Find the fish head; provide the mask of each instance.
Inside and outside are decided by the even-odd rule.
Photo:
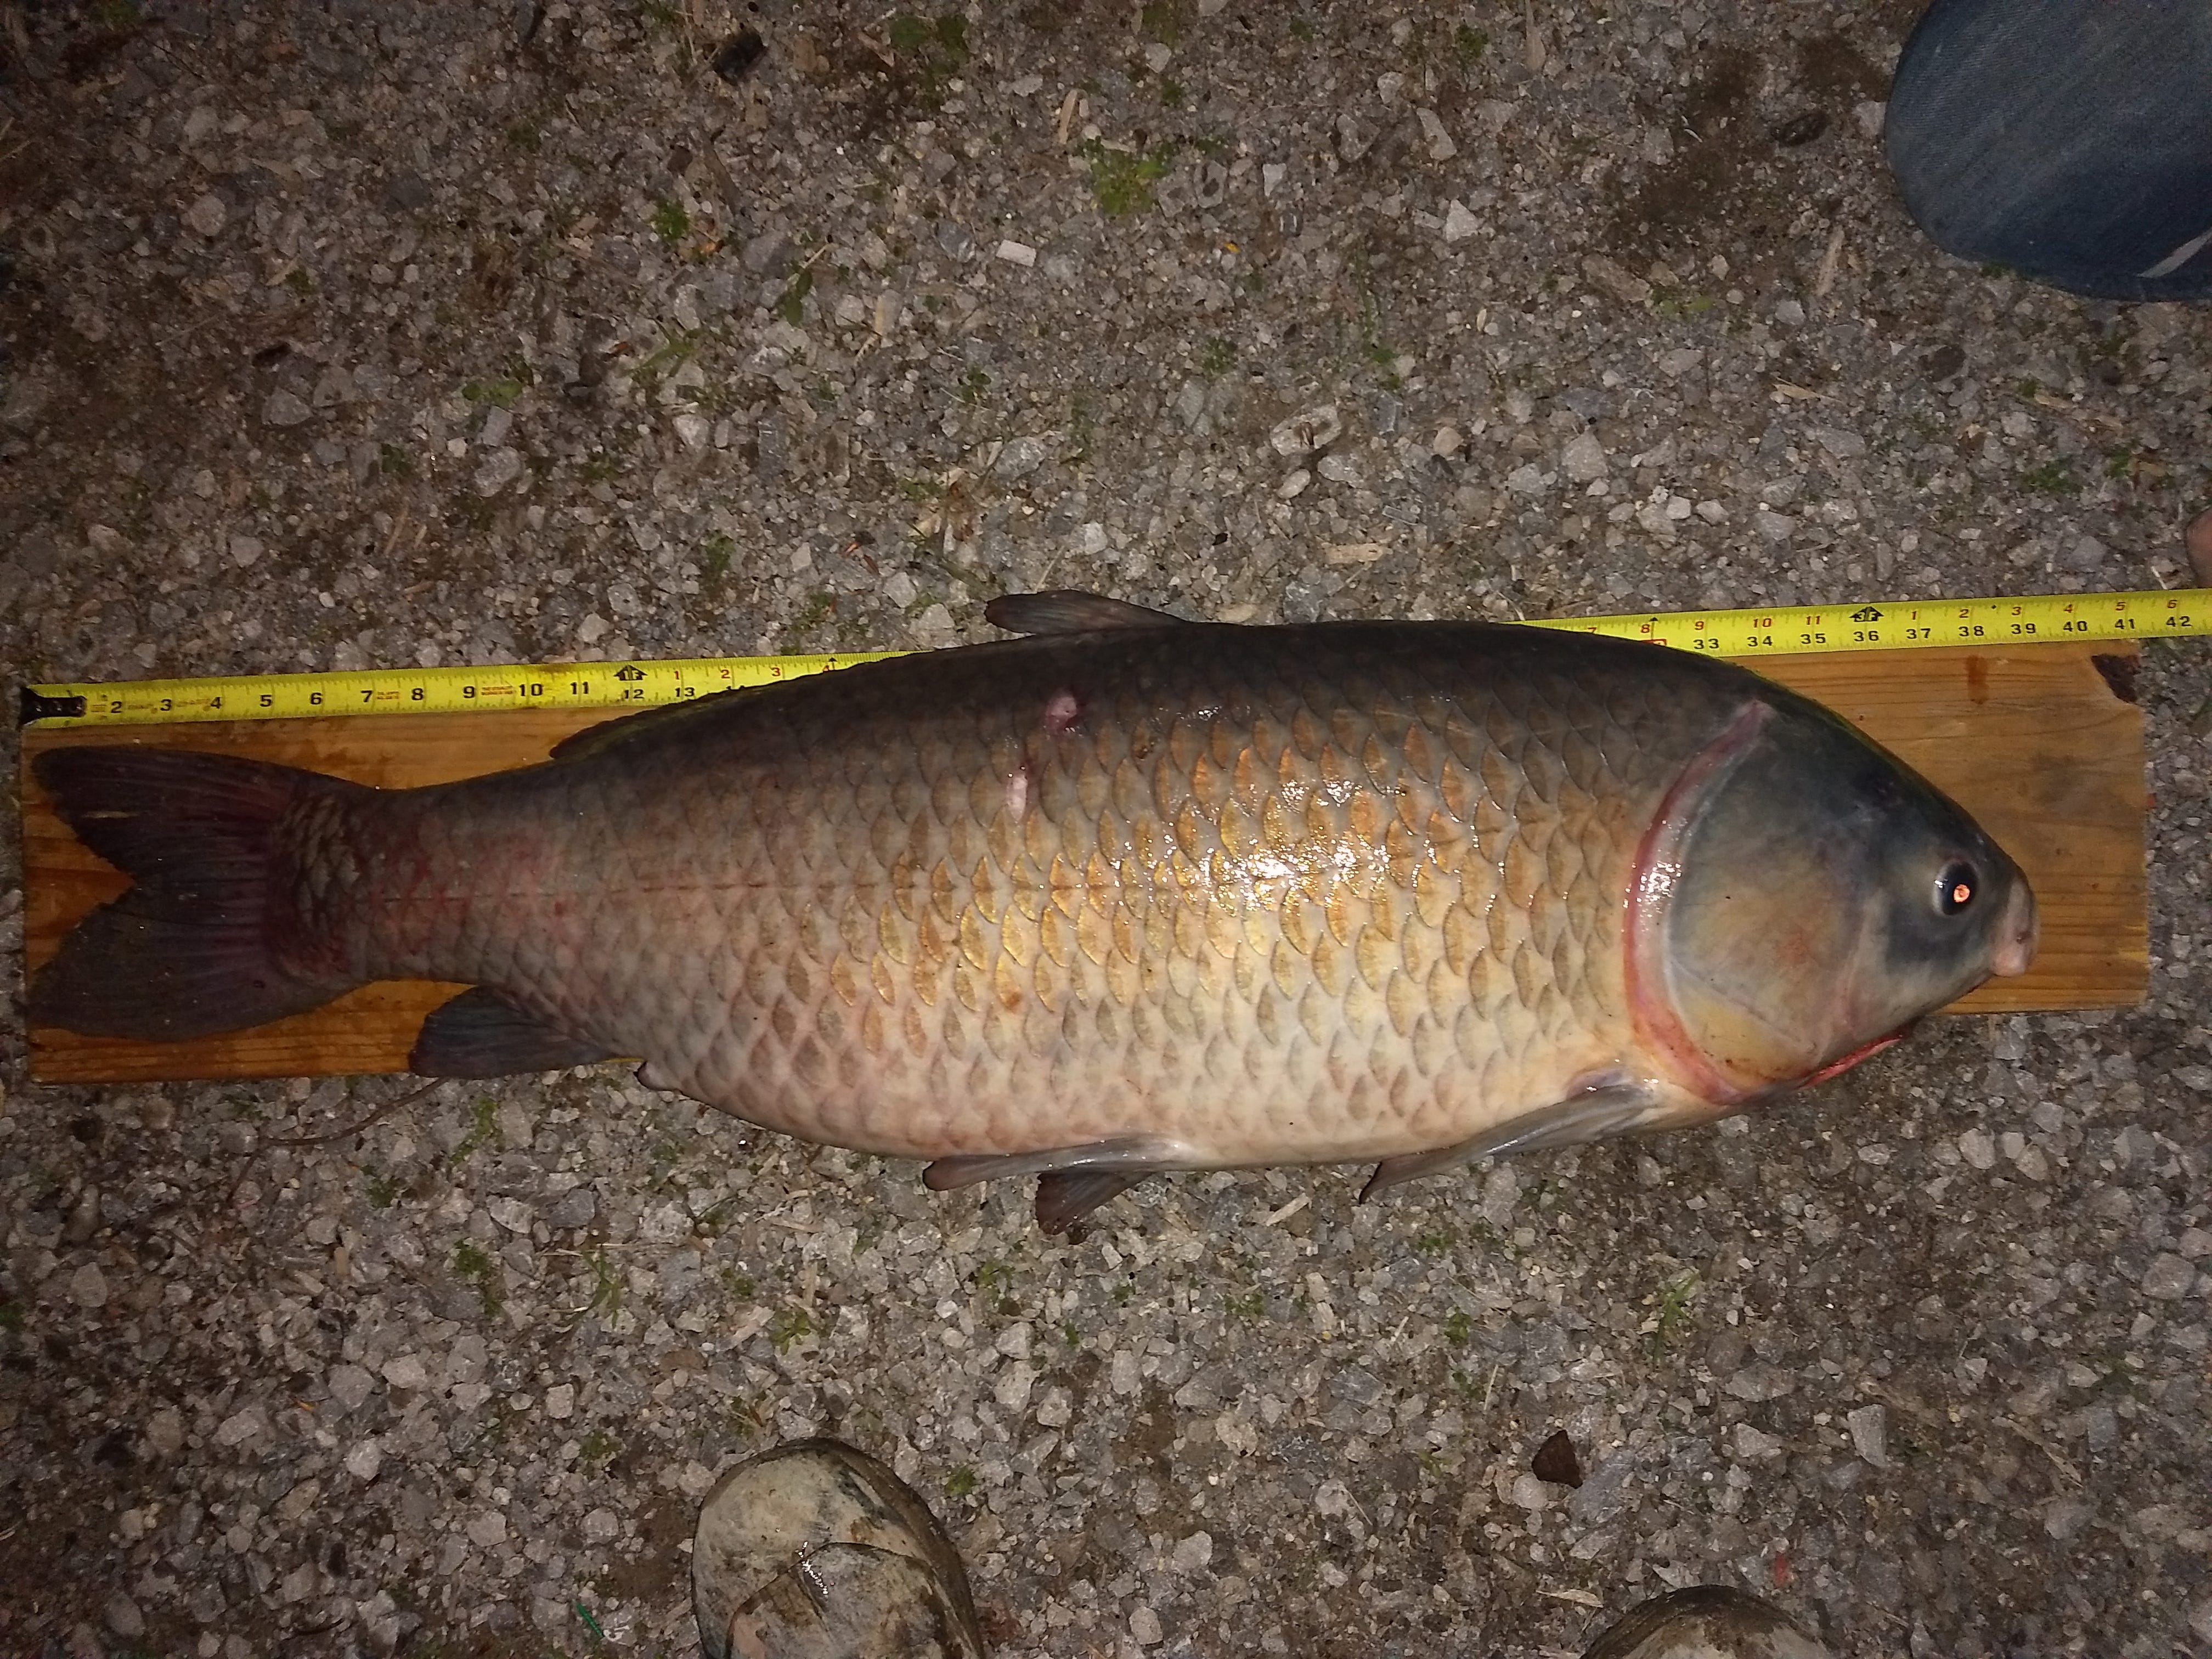
[[[1680,778],[1644,839],[1632,905],[1630,980],[1640,1036],[1677,1086],[1722,1110],[1741,1106],[1844,1069],[1990,976],[2023,972],[2036,949],[2036,901],[2020,867],[1964,811],[1898,760],[1826,710],[1784,693],[1753,702]]]

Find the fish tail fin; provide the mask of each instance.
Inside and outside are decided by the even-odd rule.
[[[374,791],[346,781],[269,763],[174,750],[89,745],[48,751],[33,762],[34,775],[64,821],[92,850],[133,879],[127,891],[80,921],[32,981],[29,1020],[88,1036],[179,1042],[251,1027],[318,1006],[353,987],[354,979],[332,965],[315,966],[315,940],[299,939],[291,884],[298,862],[293,845],[320,817],[313,808]]]

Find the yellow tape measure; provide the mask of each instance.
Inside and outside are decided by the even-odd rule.
[[[763,685],[900,654],[878,653],[415,669],[27,686],[22,692],[21,722],[49,727],[505,709],[650,708],[738,688]],[[1735,658],[1965,645],[2008,647],[2051,641],[2134,640],[2212,634],[2212,588],[1680,612],[1539,620],[1530,625],[1596,634]]]

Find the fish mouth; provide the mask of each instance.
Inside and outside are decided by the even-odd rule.
[[[2025,880],[2016,883],[2008,896],[2005,911],[1998,924],[1996,945],[1992,957],[1992,973],[1998,976],[2016,976],[2027,971],[2036,954],[2039,936],[2039,916],[2035,900]]]

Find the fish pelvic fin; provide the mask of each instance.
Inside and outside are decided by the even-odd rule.
[[[79,921],[32,981],[29,1022],[86,1035],[140,1041],[183,1041],[253,1027],[322,1006],[357,982],[301,933],[295,915],[296,845],[328,827],[331,807],[374,793],[363,786],[300,769],[225,755],[115,745],[60,749],[39,756],[32,769],[61,817],[90,848],[133,879],[128,890]]]
[[[1649,1085],[1616,1082],[1582,1090],[1559,1101],[1522,1114],[1456,1145],[1380,1161],[1358,1197],[1363,1203],[1407,1181],[1486,1158],[1561,1147],[1656,1127],[1675,1114]]]
[[[1039,1229],[1049,1237],[1067,1234],[1096,1210],[1150,1178],[1149,1171],[1095,1170],[1050,1172],[1038,1176],[1034,1211]]]

